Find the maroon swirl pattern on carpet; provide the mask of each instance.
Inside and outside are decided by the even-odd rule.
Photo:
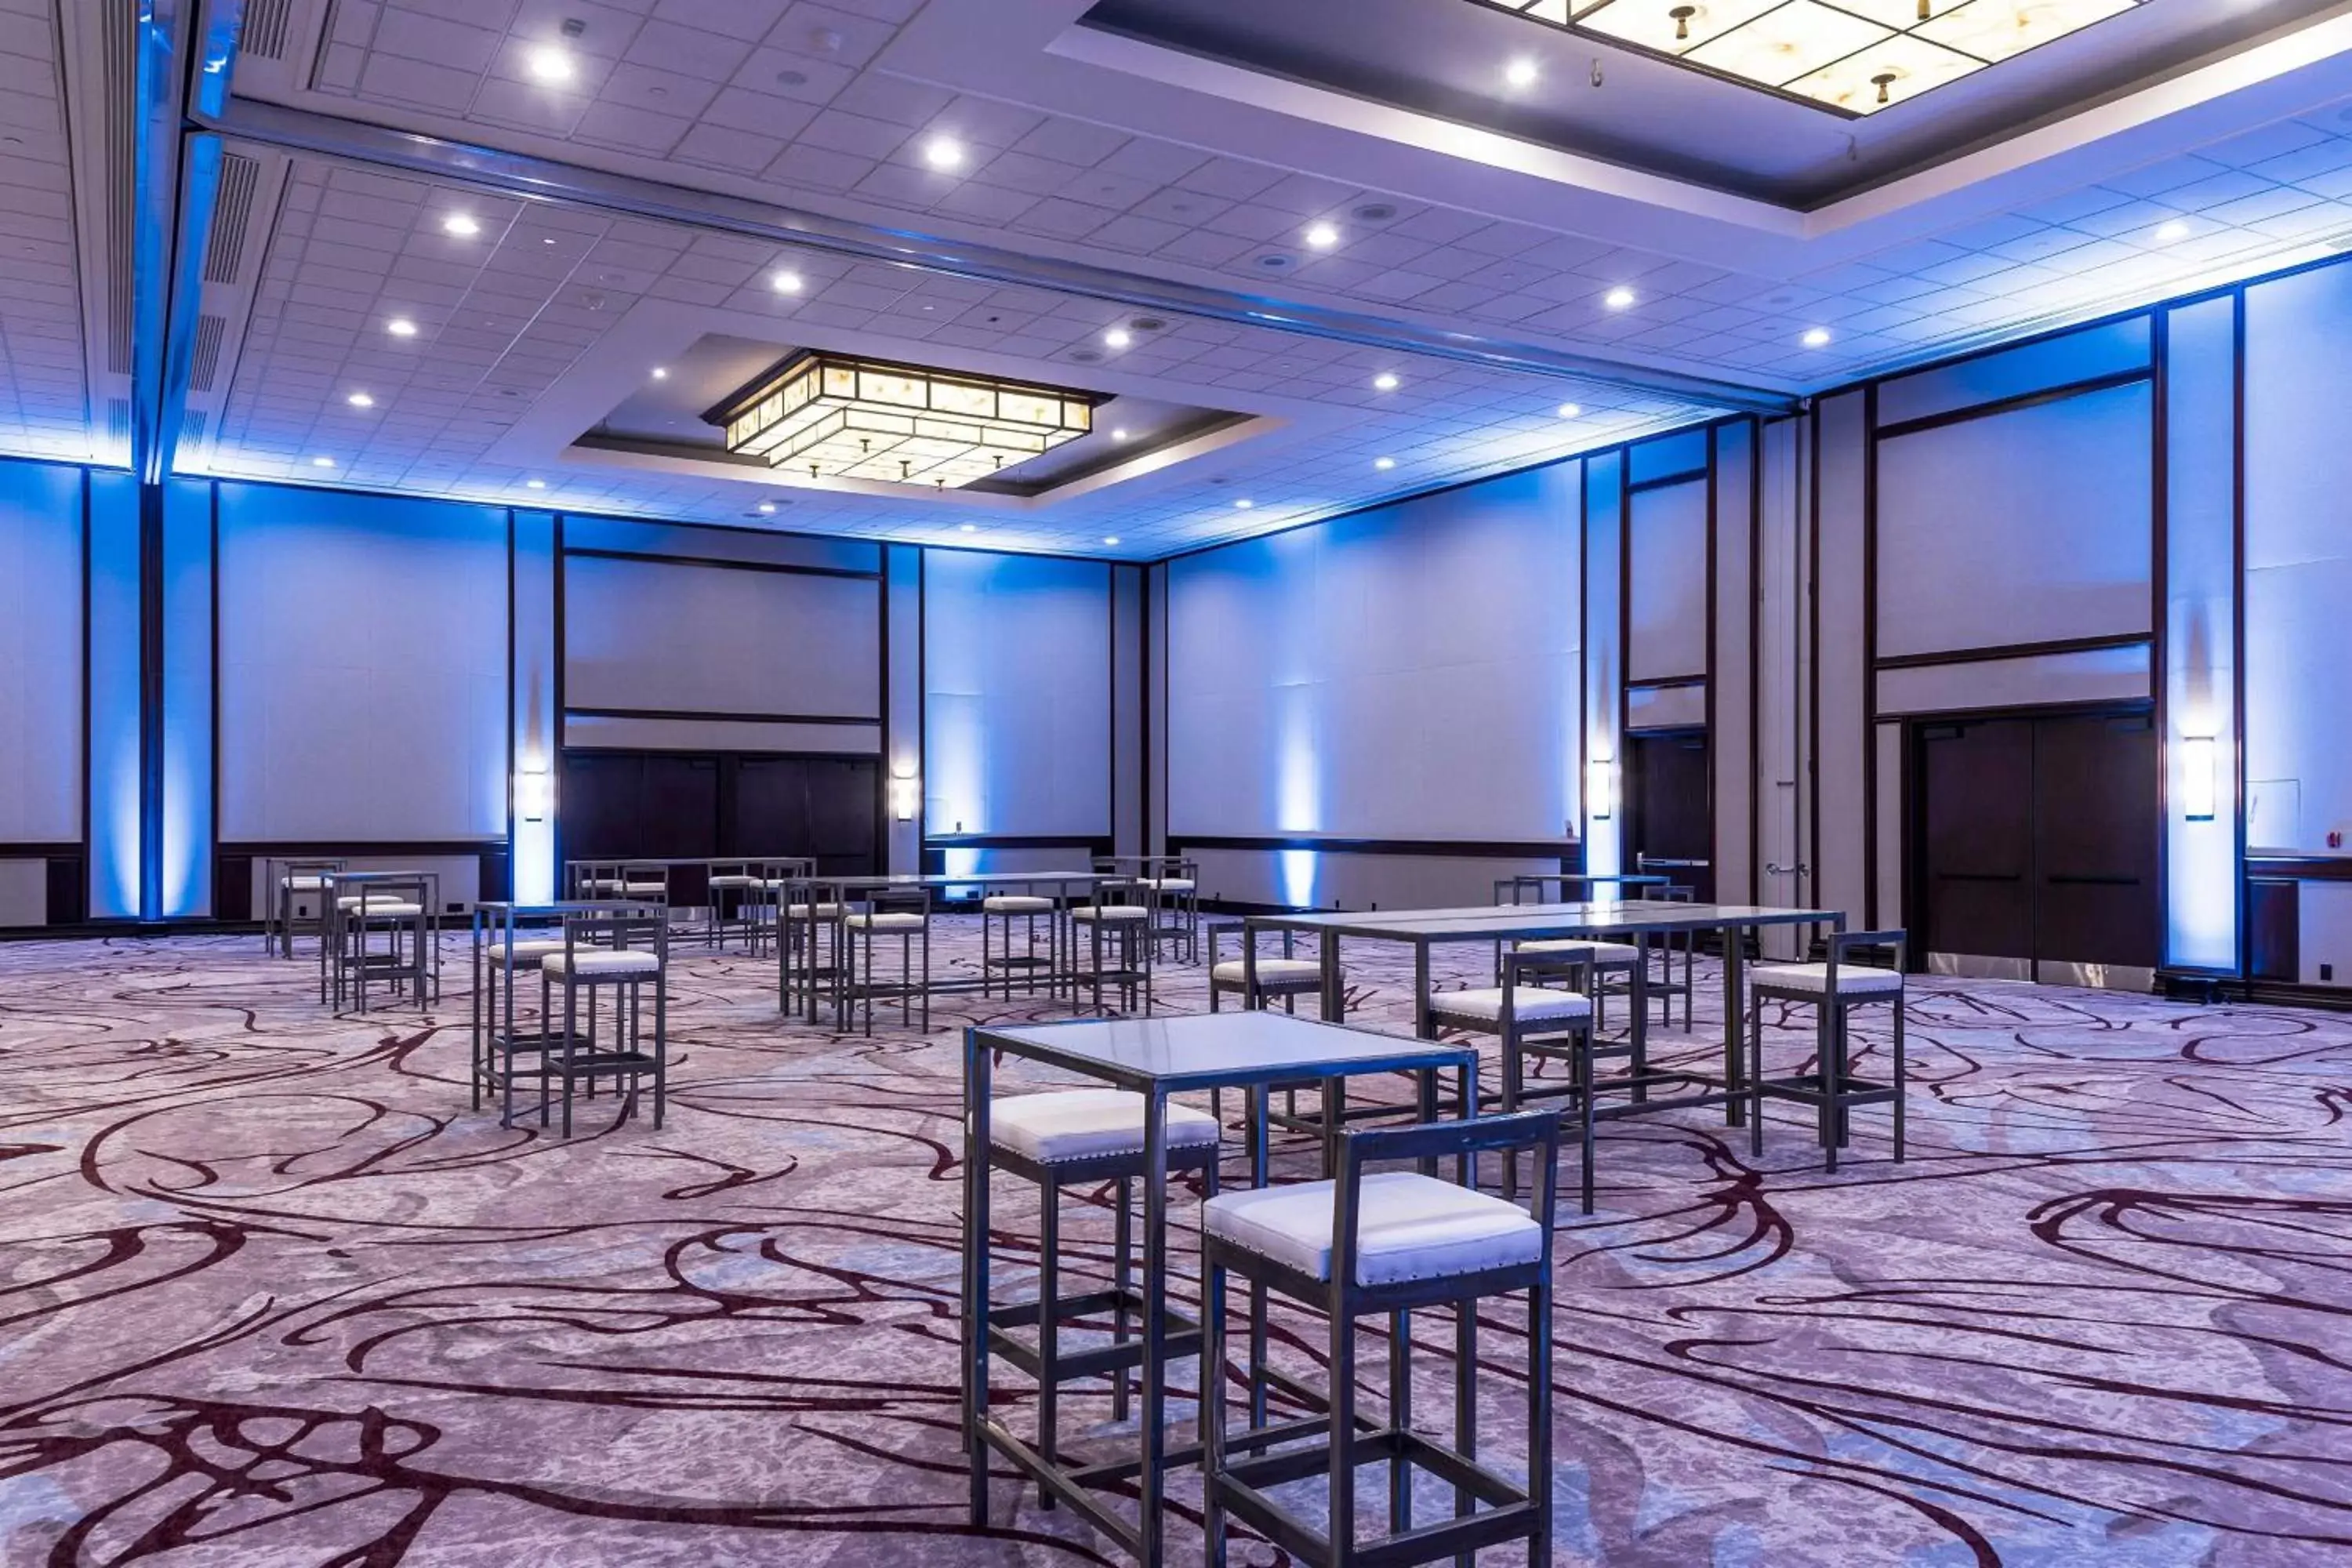
[[[772,963],[689,949],[673,973],[674,1094],[662,1132],[600,1097],[570,1142],[469,1109],[461,946],[439,1006],[337,1020],[315,1004],[310,965],[269,960],[247,937],[0,944],[0,1564],[779,1563],[1071,1564],[1121,1561],[1110,1547],[1004,1477],[986,1531],[966,1527],[958,1427],[960,1028],[970,1021],[1060,1014],[1040,1004],[941,1000],[926,1036],[883,1025],[870,1039],[778,1018]],[[2251,1568],[2352,1562],[2352,1022],[2280,1009],[2191,1007],[2091,992],[1937,980],[1913,985],[1911,1159],[1891,1163],[1884,1112],[1858,1113],[1852,1163],[1829,1177],[1797,1112],[1777,1108],[1760,1165],[1715,1112],[1680,1111],[1604,1129],[1600,1214],[1564,1222],[1555,1321],[1557,1562],[1571,1564],[2210,1564]],[[1521,1316],[1496,1302],[1482,1345],[1482,1430],[1498,1464],[1521,1452]],[[1009,1181],[997,1187],[999,1291],[1018,1299],[1034,1265],[1034,1197]],[[1358,1021],[1407,1027],[1409,973],[1371,948],[1349,957]],[[1448,1429],[1451,1323],[1417,1321],[1417,1419]],[[1070,1268],[1108,1270],[1106,1194],[1071,1194],[1064,1237]],[[1066,1447],[1117,1451],[1108,1399],[1066,1396]],[[1319,1378],[1320,1320],[1287,1312],[1276,1323],[1285,1364]],[[1171,1556],[1196,1560],[1197,1481],[1174,1483]],[[1808,1055],[1811,1019],[1772,1014],[1772,1058],[1790,1071]],[[977,932],[943,921],[937,963],[970,971]],[[1169,968],[1161,1005],[1201,1009],[1201,971]],[[1008,1368],[992,1397],[1020,1422],[1032,1390]],[[1883,1069],[1884,1022],[1864,1019],[1865,1070]],[[1277,1174],[1311,1174],[1307,1146],[1292,1142]],[[1284,1561],[1255,1542],[1236,1562]]]

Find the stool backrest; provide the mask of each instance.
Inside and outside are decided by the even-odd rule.
[[[1862,965],[1864,952],[1882,949],[1891,950],[1891,960],[1886,965],[1898,973],[1906,972],[1907,932],[1902,930],[1887,930],[1831,933],[1826,944],[1826,962],[1833,974],[1836,968],[1845,965]]]
[[[565,916],[562,928],[567,955],[583,949],[651,952],[666,968],[669,924],[665,913],[616,909],[590,912],[577,912]]]
[[[1456,1183],[1475,1185],[1475,1160],[1477,1155],[1535,1149],[1535,1181],[1531,1188],[1529,1212],[1542,1232],[1541,1268],[1548,1274],[1551,1265],[1560,1112],[1555,1109],[1464,1120],[1432,1121],[1406,1127],[1353,1130],[1341,1133],[1335,1181],[1331,1279],[1335,1300],[1357,1283],[1357,1237],[1360,1224],[1362,1174],[1367,1163],[1388,1161],[1415,1161],[1426,1174],[1433,1174],[1438,1160],[1454,1160]]]

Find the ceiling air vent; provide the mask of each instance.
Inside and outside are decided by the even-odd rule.
[[[110,439],[118,443],[128,443],[131,438],[131,422],[130,400],[125,396],[108,399],[107,409],[107,428]]]
[[[208,411],[201,409],[189,409],[184,412],[182,419],[181,446],[184,450],[201,445],[204,439],[208,421]]]
[[[282,59],[288,40],[291,0],[252,0],[245,6],[243,26],[238,47],[242,53],[274,60]]]
[[[259,168],[257,161],[230,151],[223,154],[215,207],[212,218],[203,275],[205,282],[227,285],[236,283]]]
[[[199,316],[191,361],[189,380],[190,389],[195,392],[208,392],[212,390],[218,365],[226,321],[222,315],[203,311]]]

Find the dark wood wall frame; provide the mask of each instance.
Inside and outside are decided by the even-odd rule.
[[[1199,850],[1259,853],[1304,850],[1323,853],[1416,858],[1559,859],[1581,867],[1580,844],[1559,840],[1501,840],[1386,839],[1306,836],[1245,836],[1192,834],[1171,835],[1171,854]]]
[[[1878,552],[1878,450],[1881,435],[1878,419],[1879,383],[1872,382],[1863,391],[1863,549],[1862,701],[1864,876],[1863,901],[1865,925],[1875,930],[1880,924],[1879,899],[1878,724],[1875,670],[1878,616],[1877,560]]]
[[[1872,663],[1874,672],[1996,662],[2150,646],[2157,640],[2151,632],[2125,632],[2037,641],[1993,645],[1878,657]]]

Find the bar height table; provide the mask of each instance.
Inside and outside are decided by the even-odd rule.
[[[1142,1568],[1161,1568],[1160,1517],[1166,1468],[1198,1458],[1199,1443],[1171,1449],[1164,1431],[1167,1363],[1176,1351],[1201,1349],[1197,1325],[1171,1337],[1168,1316],[1166,1108],[1171,1094],[1226,1089],[1249,1090],[1249,1180],[1263,1187],[1268,1176],[1265,1089],[1275,1082],[1337,1082],[1351,1075],[1403,1071],[1418,1074],[1423,1119],[1434,1116],[1437,1073],[1454,1071],[1462,1115],[1475,1116],[1477,1053],[1473,1047],[1380,1034],[1268,1012],[1252,1012],[968,1028],[965,1033],[964,1428],[970,1470],[970,1519],[975,1528],[986,1523],[989,1453],[992,1449],[1134,1555]],[[1052,1465],[989,1413],[988,1384],[993,1321],[989,1303],[991,1109],[994,1058],[1000,1054],[1031,1060],[1139,1093],[1145,1104],[1140,1342],[1139,1455],[1138,1460],[1076,1472]],[[1087,1487],[1086,1479],[1114,1479],[1136,1478],[1139,1521],[1129,1523]],[[1264,1359],[1265,1313],[1254,1299],[1251,1326],[1252,1362]],[[1213,1277],[1202,1281],[1203,1292],[1220,1288]]]
[[[1633,1105],[1612,1107],[1601,1115],[1612,1117],[1696,1105],[1723,1104],[1727,1126],[1743,1126],[1744,932],[1767,927],[1825,924],[1843,931],[1844,912],[1809,909],[1651,900],[1631,900],[1418,910],[1266,914],[1244,917],[1244,929],[1318,933],[1324,963],[1323,1014],[1327,1022],[1342,1022],[1346,999],[1339,986],[1340,938],[1404,942],[1414,951],[1415,1034],[1425,1036],[1429,1029],[1429,983],[1432,949],[1440,944],[1570,938],[1649,937],[1709,930],[1723,933],[1725,992],[1724,1071],[1720,1079],[1689,1070],[1664,1076],[1710,1086],[1699,1093],[1651,1100],[1646,1083],[1647,963],[1634,968],[1631,1042],[1635,1070]]]

